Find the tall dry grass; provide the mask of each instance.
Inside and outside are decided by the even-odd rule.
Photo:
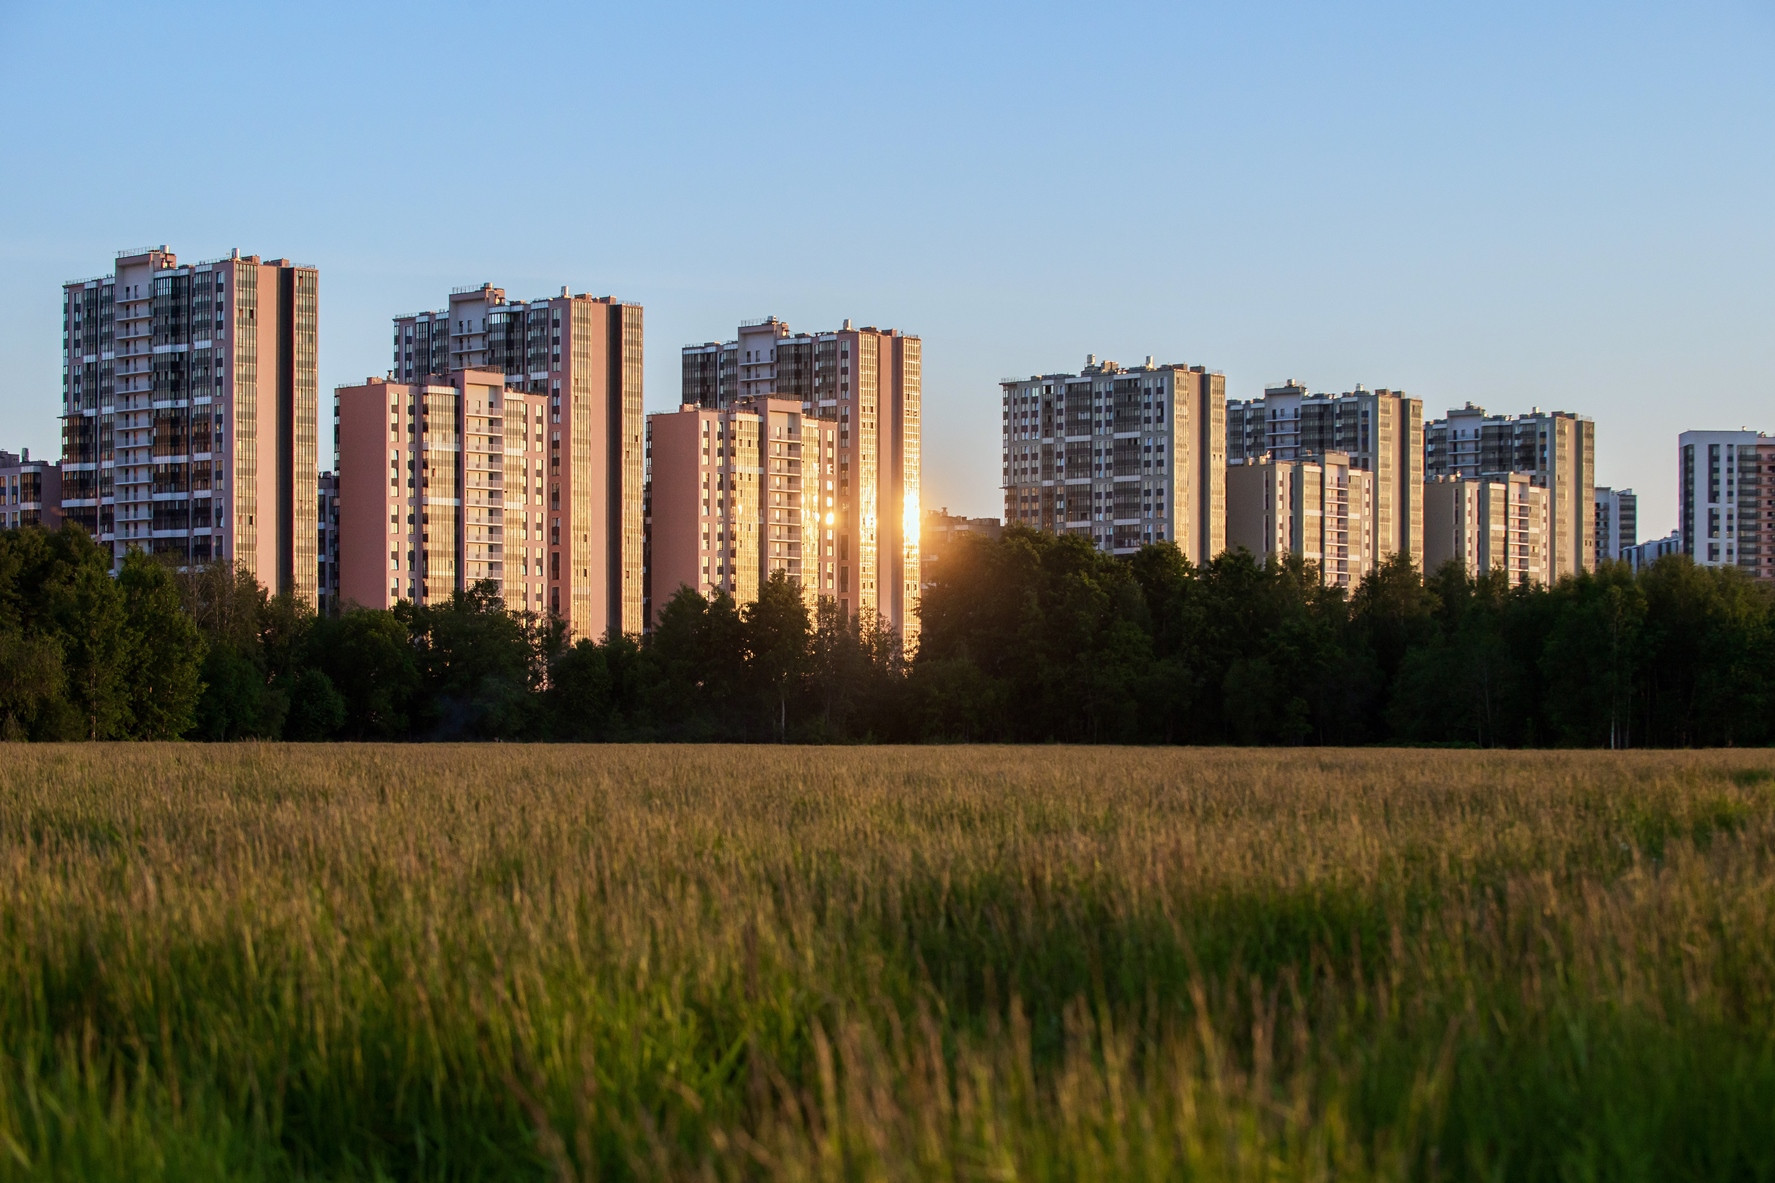
[[[0,1178],[610,1178],[957,1179],[1775,1178],[1775,753],[1603,754],[942,748],[898,749],[76,746],[9,749],[0,772]]]

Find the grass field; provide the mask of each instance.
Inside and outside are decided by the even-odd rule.
[[[453,1178],[1111,1179],[1775,1179],[1775,752],[1644,754],[954,748],[900,749],[153,746],[7,747],[0,770],[0,1179]]]

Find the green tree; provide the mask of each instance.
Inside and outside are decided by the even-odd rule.
[[[410,735],[412,710],[420,688],[420,676],[408,627],[391,611],[353,608],[335,617],[318,619],[307,637],[304,666],[323,672],[345,703],[344,736],[355,739],[400,739]]]
[[[192,726],[202,687],[200,676],[205,643],[194,621],[182,608],[177,583],[168,567],[133,548],[127,555],[116,582],[122,594],[127,633],[123,678],[128,705],[123,734],[136,739],[172,739],[184,735]]]
[[[798,693],[809,663],[810,617],[802,592],[783,569],[772,572],[762,587],[757,600],[747,605],[743,613],[746,665],[756,696],[763,701],[774,737],[780,743],[788,737],[790,699]]]
[[[890,733],[903,725],[895,691],[906,683],[903,655],[898,635],[872,608],[848,616],[833,597],[821,597],[816,603],[808,649],[808,686],[817,716],[812,722],[812,734],[825,739],[859,738]],[[912,739],[922,734],[914,724]]]
[[[127,670],[129,655],[128,619],[121,590],[111,576],[109,557],[77,526],[68,525],[51,537],[52,556],[35,589],[45,622],[58,636],[71,704],[84,722],[84,736],[92,741],[124,737],[129,717]]]
[[[294,741],[311,742],[329,739],[338,734],[346,721],[347,703],[324,672],[309,666],[296,674],[291,681],[289,714],[285,730],[286,738]]]
[[[1646,604],[1644,595],[1626,564],[1606,563],[1596,572],[1585,572],[1561,581],[1548,595],[1552,619],[1541,662],[1547,716],[1562,744],[1624,748],[1632,744],[1635,691],[1640,681]]]
[[[247,738],[275,738],[282,734],[286,701],[281,692],[273,692],[266,683],[261,667],[231,644],[215,643],[207,649],[201,671],[203,690],[195,709],[193,733],[198,739],[224,741]]]
[[[308,607],[287,593],[272,597],[244,568],[215,562],[183,573],[178,579],[184,608],[202,633],[207,650],[201,674],[204,688],[195,713],[194,736],[210,740],[253,738],[277,739],[285,733],[293,682],[302,670],[301,644],[314,618]]]
[[[0,740],[12,741],[33,738],[53,738],[58,707],[66,707],[60,649],[51,637],[39,635],[27,635],[16,627],[0,623]]]
[[[745,624],[731,597],[722,591],[709,600],[687,587],[681,587],[663,606],[644,650],[649,671],[644,680],[647,700],[643,709],[649,715],[654,735],[689,740],[750,738],[744,714],[733,708],[746,700],[747,681]]]
[[[558,657],[551,666],[547,693],[552,737],[561,740],[587,741],[611,739],[618,729],[615,685],[605,647],[587,639],[580,639]]]
[[[455,592],[447,603],[434,606],[401,605],[395,612],[406,623],[413,642],[416,666],[424,688],[422,718],[413,722],[440,737],[521,738],[535,732],[541,721],[535,693],[541,689],[546,663],[544,644],[549,635],[532,615],[508,612],[492,581],[481,581],[468,590]]]

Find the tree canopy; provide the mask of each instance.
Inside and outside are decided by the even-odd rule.
[[[1471,575],[1453,564],[1424,577],[1405,560],[1393,558],[1349,593],[1323,585],[1309,564],[1229,552],[1198,568],[1169,543],[1124,558],[1101,554],[1085,539],[1012,528],[999,540],[959,539],[923,599],[915,653],[873,615],[847,618],[830,599],[810,606],[784,572],[771,575],[752,604],[681,588],[665,599],[647,636],[569,637],[557,620],[507,608],[487,583],[440,603],[318,616],[223,565],[181,574],[133,552],[113,579],[107,554],[72,527],[0,533],[0,734],[11,738],[381,740],[974,741],[1205,744],[1447,744],[1485,746],[1691,746],[1775,743],[1775,590],[1730,569],[1704,569],[1673,556],[1637,575],[1618,563],[1547,586],[1510,587],[1499,572]]]

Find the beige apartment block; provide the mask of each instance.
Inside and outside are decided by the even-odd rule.
[[[1002,381],[1003,449],[1001,458],[1006,524],[1088,536],[1101,551],[1129,555],[1147,543],[1173,541],[1193,563],[1206,563],[1226,548],[1225,485],[1225,377],[1198,366],[1147,364],[1129,368],[1092,356],[1079,374],[1052,374]]]
[[[317,389],[317,270],[241,254],[185,265],[164,247],[120,252],[110,275],[64,284],[63,469],[65,514],[112,552],[117,565],[132,546],[182,566],[235,562],[274,592],[289,591],[311,606],[316,603]]]
[[[1594,483],[1594,421],[1568,412],[1543,412],[1537,408],[1525,415],[1488,415],[1483,408],[1469,403],[1425,427],[1426,476],[1498,481],[1513,473],[1525,474],[1535,484],[1548,490],[1548,545],[1552,563],[1549,582],[1596,567]]]
[[[799,586],[811,610],[822,596],[836,599],[838,423],[807,414],[801,401],[745,395],[719,411],[687,403],[678,412],[649,415],[650,523],[648,594],[650,624],[679,588],[688,587],[708,598],[723,591],[742,604],[755,600],[764,581],[780,570]]]
[[[786,323],[773,317],[741,324],[735,340],[687,346],[682,350],[682,403],[719,411],[742,400],[769,397],[798,401],[808,416],[836,423],[838,459],[834,524],[837,555],[836,601],[848,617],[868,609],[896,629],[910,651],[918,632],[922,339],[893,329],[854,328],[849,320],[837,331],[794,334]]]
[[[1512,586],[1553,582],[1549,491],[1522,473],[1511,473],[1501,479],[1483,480],[1441,476],[1426,483],[1426,566],[1431,573],[1452,560],[1472,575],[1501,569]]]
[[[527,301],[510,301],[503,289],[487,284],[453,291],[447,309],[394,319],[394,380],[412,383],[443,379],[459,370],[484,369],[502,373],[507,389],[547,396],[545,504],[547,539],[547,609],[565,621],[575,636],[597,638],[610,633],[638,634],[644,626],[645,457],[642,371],[643,317],[640,305],[561,290],[559,296]]]
[[[56,462],[32,459],[27,448],[21,454],[0,450],[0,529],[40,527],[54,532],[62,523],[60,466]]]
[[[335,391],[339,432],[338,523],[339,601],[384,609],[404,600],[423,605],[448,601],[452,594],[489,580],[511,610],[548,611],[550,555],[559,553],[548,532],[546,498],[550,399],[547,394],[510,388],[499,371],[470,369],[424,384],[374,379]]]
[[[1633,489],[1627,488],[1616,489],[1604,486],[1595,486],[1593,493],[1595,511],[1594,532],[1594,546],[1596,563],[1625,560],[1628,551],[1637,545],[1637,497]]]
[[[1406,554],[1420,569],[1424,563],[1423,487],[1425,478],[1424,427],[1421,400],[1387,389],[1368,390],[1360,386],[1353,391],[1335,395],[1310,393],[1305,385],[1292,381],[1266,389],[1261,399],[1230,400],[1227,405],[1228,462],[1232,466],[1267,456],[1280,461],[1314,458],[1333,451],[1348,454],[1353,465],[1374,475],[1374,512],[1368,524],[1369,546],[1379,563],[1396,554]]]
[[[1376,566],[1372,525],[1378,481],[1375,475],[1356,466],[1347,454],[1329,450],[1310,459],[1279,460],[1264,456],[1227,468],[1227,534],[1229,547],[1245,549],[1260,560],[1283,555],[1295,555],[1314,567],[1325,584],[1351,590]]]

